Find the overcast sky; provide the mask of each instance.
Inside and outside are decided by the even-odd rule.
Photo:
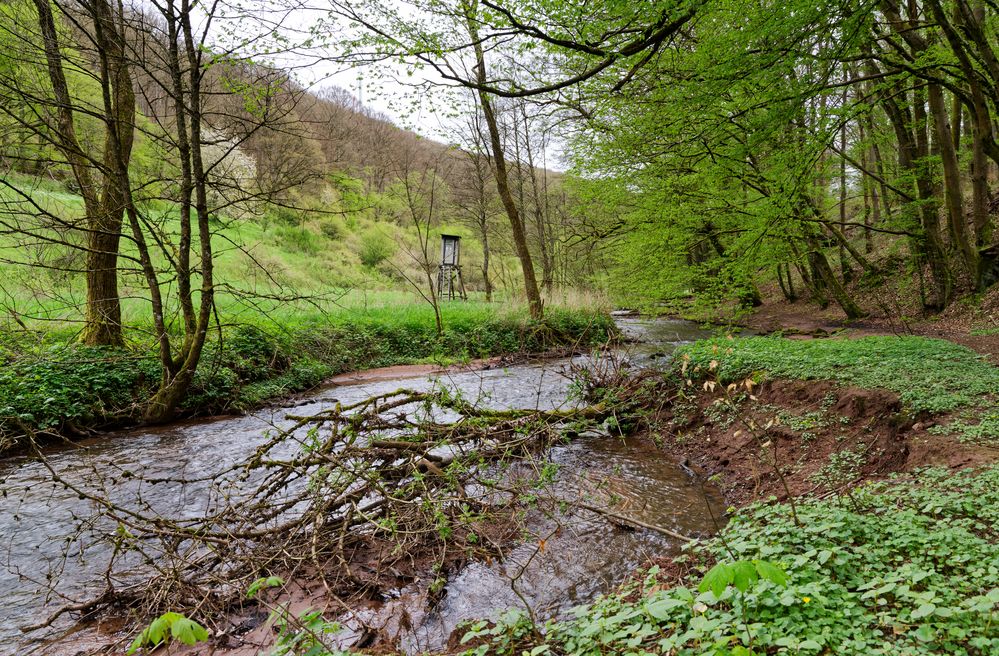
[[[351,68],[336,60],[338,53],[331,48],[316,46],[308,48],[300,46],[308,37],[307,29],[319,25],[333,44],[342,36],[348,35],[345,20],[331,18],[323,5],[323,0],[310,0],[313,8],[284,9],[290,0],[258,0],[251,11],[261,24],[255,25],[251,19],[218,20],[213,26],[211,39],[230,45],[243,38],[268,32],[267,25],[279,23],[293,45],[283,52],[256,57],[287,70],[302,83],[317,91],[328,86],[339,86],[349,91],[368,108],[385,115],[399,127],[412,130],[426,137],[447,143],[454,142],[455,108],[461,100],[467,103],[468,91],[450,88],[431,70],[410,70],[399,62],[386,62]],[[561,148],[549,145],[547,154],[539,153],[539,162],[548,169],[563,170],[564,166],[559,155]]]
[[[353,68],[336,61],[340,53],[322,46],[305,47],[301,45],[307,37],[307,29],[318,24],[325,24],[323,31],[335,43],[339,34],[347,34],[346,20],[330,18],[321,0],[310,0],[314,8],[283,9],[289,0],[261,0],[252,11],[261,21],[261,25],[254,25],[252,20],[218,20],[213,27],[211,37],[230,44],[236,39],[267,31],[267,24],[279,23],[293,45],[292,52],[257,56],[289,71],[302,83],[316,90],[335,85],[348,90],[367,107],[388,116],[395,124],[432,138],[446,140],[446,130],[441,127],[447,123],[448,93],[444,90],[427,88],[440,85],[442,80],[422,70],[408,76],[406,68],[400,64],[386,62]]]

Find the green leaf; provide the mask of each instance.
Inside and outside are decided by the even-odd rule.
[[[146,642],[151,645],[157,645],[162,642],[170,625],[173,621],[173,615],[178,615],[175,613],[165,613],[154,620],[144,632],[146,636]]]
[[[127,656],[131,656],[133,654],[144,644],[145,638],[145,630],[132,641],[132,642],[126,652]]]
[[[935,637],[935,633],[932,627],[928,624],[924,624],[919,627],[915,633],[916,637],[920,640],[924,642],[932,641]]]
[[[667,620],[670,616],[670,611],[676,608],[686,606],[688,602],[673,598],[665,598],[646,604],[645,608],[649,615],[658,620]]]
[[[742,592],[746,592],[759,578],[756,568],[752,562],[748,561],[738,561],[732,564],[732,581],[735,588]]]
[[[181,617],[172,623],[171,630],[172,637],[188,645],[192,645],[208,640],[208,633],[206,629],[197,623],[185,617]]]
[[[711,590],[716,598],[720,598],[727,586],[732,583],[734,575],[733,569],[730,564],[722,563],[718,563],[707,572],[697,589],[701,592],[705,592]]]
[[[784,588],[787,584],[787,576],[783,570],[769,561],[761,560],[756,560],[755,565],[761,579],[769,581]]]
[[[251,583],[247,590],[247,598],[254,598],[262,589],[278,587],[284,584],[284,582],[282,578],[275,576],[259,578]]]

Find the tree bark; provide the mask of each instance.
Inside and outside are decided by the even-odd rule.
[[[978,274],[977,252],[969,241],[963,210],[960,167],[956,153],[953,147],[952,132],[942,91],[938,84],[928,84],[929,107],[935,130],[943,171],[945,205],[947,212],[951,241],[961,254],[964,264],[973,280],[977,280]]]
[[[70,165],[84,201],[86,240],[86,303],[80,340],[87,345],[123,346],[117,262],[125,207],[120,170],[128,167],[134,135],[135,100],[131,77],[124,51],[125,44],[120,24],[115,20],[116,11],[107,0],[97,0],[87,7],[94,22],[94,41],[100,54],[100,80],[103,100],[104,148],[99,170],[100,184],[95,181],[93,161],[84,152],[75,130],[74,105],[63,67],[63,59],[55,18],[49,0],[34,0],[46,59],[48,75],[57,108],[56,145]]]
[[[821,279],[825,289],[827,289],[846,315],[848,319],[853,320],[865,317],[866,313],[855,302],[837,278],[831,267],[816,238],[809,236],[808,241],[810,250],[809,257],[815,275]]]
[[[512,194],[506,160],[502,145],[500,131],[491,99],[488,93],[481,88],[477,92],[489,134],[498,193],[510,223],[516,253],[521,265],[525,291],[531,317],[539,320],[543,315],[543,303],[537,281],[532,259],[528,246],[524,222]],[[473,43],[476,61],[475,73],[478,85],[483,88],[487,82],[487,77],[485,57],[476,25],[477,9],[474,3],[470,3],[466,8],[466,16],[469,34]]]

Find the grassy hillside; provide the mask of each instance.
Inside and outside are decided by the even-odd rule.
[[[420,298],[409,280],[423,281],[417,260],[422,256],[414,230],[405,223],[390,194],[350,195],[330,186],[322,209],[299,211],[270,207],[247,208],[241,217],[222,217],[214,228],[215,274],[220,284],[217,300],[222,320],[236,322],[265,315],[283,323],[303,313],[341,312],[357,308],[418,302]],[[72,233],[33,228],[40,238],[31,240],[21,235],[0,232],[0,328],[44,327],[44,331],[71,332],[80,318],[84,292],[82,276],[72,271],[83,268],[84,252],[42,242],[48,236],[74,241]],[[57,181],[10,177],[6,180],[29,194],[36,204],[70,222],[82,216],[82,199]],[[136,267],[134,246],[127,240],[122,243],[122,271],[123,321],[131,327],[148,323],[149,306],[144,285]],[[431,261],[439,257],[438,232],[463,235],[462,250],[465,283],[474,299],[481,282],[482,247],[457,223],[444,221],[432,230]],[[175,238],[180,228],[174,209],[164,202],[144,208],[163,234]],[[30,207],[10,189],[0,189],[0,202],[19,209],[22,224],[33,225]],[[501,282],[503,271],[513,269],[509,257],[493,255],[493,266]]]
[[[514,298],[488,304],[477,289],[481,249],[462,226],[443,220],[431,230],[430,257],[436,260],[439,232],[465,235],[463,257],[470,300],[442,302],[443,333],[438,336],[433,309],[413,284],[424,282],[419,241],[391,189],[383,193],[361,193],[361,182],[341,177],[310,203],[319,209],[295,211],[269,206],[233,208],[230,216],[219,218],[214,233],[217,325],[200,364],[193,388],[181,409],[185,415],[244,410],[289,393],[311,388],[332,375],[350,370],[417,362],[451,362],[506,353],[605,342],[613,328],[607,316],[585,308],[600,307],[592,298],[570,295],[554,301],[544,322],[532,322]],[[83,315],[83,251],[46,241],[50,238],[72,243],[80,236],[41,225],[24,198],[70,223],[82,216],[82,200],[57,181],[14,176],[0,193],[8,212],[38,237],[31,243],[22,235],[0,233],[0,451],[28,430],[62,432],[128,423],[139,417],[141,404],[152,394],[160,377],[147,292],[136,267],[134,244],[121,242],[120,285],[127,349],[86,348],[75,343]],[[180,228],[175,208],[161,201],[142,208],[163,240],[176,240]],[[178,312],[172,285],[163,284],[168,309]],[[497,270],[512,269],[502,256],[492,255]],[[168,270],[164,254],[158,253],[157,267]],[[182,333],[175,313],[171,327]]]

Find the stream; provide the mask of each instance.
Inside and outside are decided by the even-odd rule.
[[[305,415],[400,388],[423,389],[442,383],[489,407],[553,409],[569,405],[568,360],[550,360],[542,363],[402,379],[388,379],[319,389],[293,410],[270,408],[247,416],[185,421],[161,427],[121,431],[76,448],[53,448],[47,453],[49,464],[63,477],[120,503],[140,499],[143,506],[188,517],[205,511],[204,490],[196,486],[145,486],[116,475],[123,470],[141,472],[145,479],[182,472],[189,478],[206,477],[248,456],[261,444],[268,429],[285,424],[284,414]],[[457,624],[528,604],[539,618],[557,617],[621,583],[633,570],[655,556],[677,549],[676,541],[650,529],[622,530],[594,513],[573,513],[557,533],[540,515],[530,527],[536,535],[552,534],[542,552],[532,543],[513,548],[502,563],[474,562],[450,578],[440,602],[427,611],[420,589],[399,590],[397,599],[356,618],[385,628],[410,653],[442,648]],[[0,655],[45,653],[44,643],[19,628],[38,622],[69,600],[82,600],[101,589],[101,558],[85,558],[86,533],[77,536],[78,518],[92,515],[92,504],[51,481],[51,473],[40,463],[22,457],[0,460],[0,589],[5,597],[0,609]],[[560,495],[594,501],[612,495],[616,513],[688,535],[711,533],[725,505],[715,491],[707,490],[645,441],[594,434],[552,449],[550,457],[559,467],[555,488]],[[632,341],[618,353],[634,367],[655,367],[667,362],[674,347],[708,335],[691,322],[619,317],[618,326]],[[403,608],[409,621],[390,631]],[[73,624],[69,617],[55,629]],[[64,597],[53,596],[50,585]]]

